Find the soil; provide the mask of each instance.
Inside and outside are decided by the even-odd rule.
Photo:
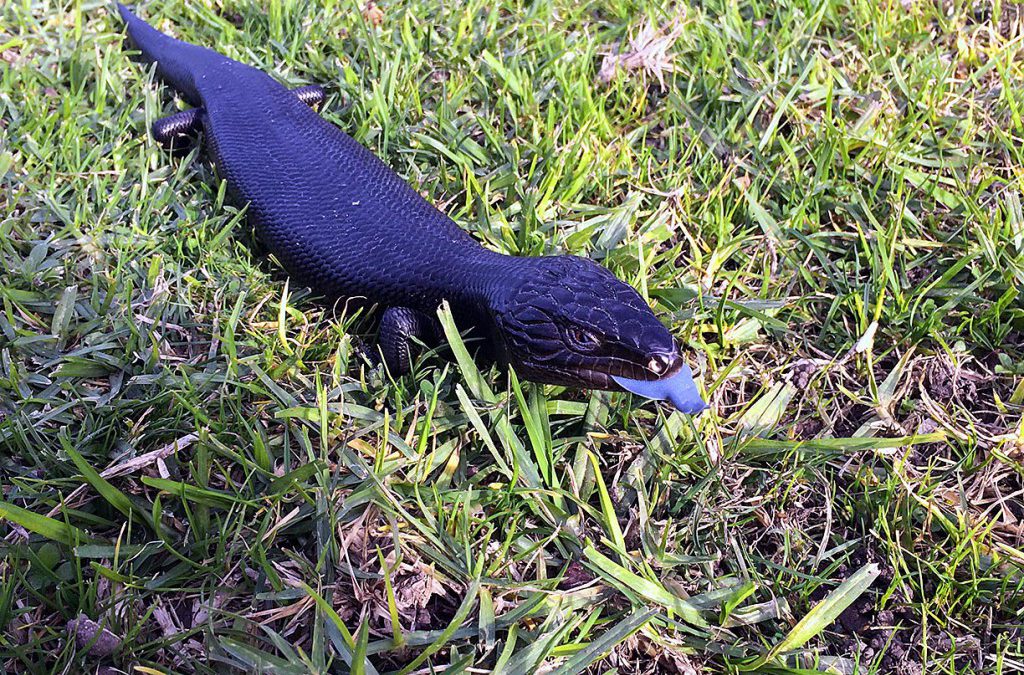
[[[871,662],[881,654],[881,672],[915,673],[924,671],[918,659],[919,647],[914,641],[914,614],[907,606],[906,599],[898,598],[899,592],[895,594],[889,608],[877,611],[875,604],[878,598],[878,591],[887,587],[893,581],[893,569],[886,559],[869,543],[853,551],[848,563],[841,565],[837,571],[836,579],[844,578],[870,562],[879,565],[880,574],[870,591],[859,598],[839,616],[831,629],[848,637],[840,643],[839,655],[848,657],[856,654],[861,662]],[[820,588],[811,598],[816,601],[824,598],[831,588]]]
[[[958,632],[949,629],[931,634],[924,639],[909,600],[898,590],[890,597],[885,609],[877,610],[876,603],[880,592],[893,582],[893,569],[884,557],[869,544],[853,552],[848,563],[839,567],[837,579],[851,574],[868,562],[877,564],[881,572],[871,591],[860,598],[839,616],[830,630],[849,636],[839,644],[837,655],[849,657],[856,654],[860,662],[865,664],[878,661],[878,672],[914,675],[925,672],[923,643],[927,644],[929,659],[940,658],[956,648],[958,654],[955,658],[958,672],[972,672],[979,665],[974,658],[981,650],[983,637],[963,630]],[[828,593],[823,588],[814,599],[818,601]]]

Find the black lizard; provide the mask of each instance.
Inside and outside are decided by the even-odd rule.
[[[297,281],[328,298],[362,298],[384,308],[378,340],[386,365],[397,376],[409,370],[410,338],[437,340],[437,306],[447,299],[459,326],[472,329],[501,361],[510,364],[521,377],[537,382],[615,390],[624,388],[651,398],[670,398],[682,411],[694,413],[706,408],[671,335],[635,290],[590,260],[573,256],[513,257],[489,251],[423,198],[367,149],[321,117],[308,105],[322,99],[322,90],[311,86],[292,92],[263,72],[206,49],[167,37],[118,4],[130,38],[146,62],[156,62],[158,75],[195,107],[155,123],[152,131],[160,142],[201,129],[219,173],[237,200],[246,204],[258,236]]]

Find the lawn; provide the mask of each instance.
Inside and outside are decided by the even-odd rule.
[[[199,148],[171,155],[147,137],[148,124],[184,105],[130,57],[110,4],[96,0],[8,0],[0,5],[0,668],[9,672],[527,673],[868,672],[1019,672],[1024,666],[1024,300],[1024,4],[913,0],[491,2],[170,0],[137,6],[140,15],[172,34],[264,69],[291,87],[318,82],[329,92],[321,113],[366,145],[488,247],[521,256],[571,252],[592,257],[638,288],[678,337],[713,408],[696,420],[627,395],[535,386],[496,368],[478,371],[452,329],[448,349],[421,353],[412,375],[394,381],[372,367],[373,318],[320,303],[268,258]]]

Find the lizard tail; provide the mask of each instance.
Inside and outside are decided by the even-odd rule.
[[[173,87],[192,105],[201,105],[200,97],[195,84],[196,75],[210,65],[219,61],[223,62],[225,58],[209,50],[177,40],[157,30],[137,16],[123,4],[117,2],[117,9],[125,24],[130,41],[141,53],[142,59],[148,63],[156,63],[158,76]]]

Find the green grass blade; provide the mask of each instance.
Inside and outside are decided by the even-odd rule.
[[[598,639],[593,641],[552,672],[552,675],[576,675],[582,672],[596,662],[615,646],[619,644],[645,625],[657,614],[657,610],[647,610],[637,609],[609,629],[605,630]]]
[[[80,543],[95,541],[83,531],[73,526],[46,516],[40,515],[17,506],[4,502],[0,502],[0,520],[8,520],[30,531],[57,542],[70,546],[75,546]]]
[[[66,439],[62,437],[63,450],[72,460],[89,485],[93,487],[101,497],[129,519],[135,516],[141,517],[143,521],[151,525],[150,514],[140,509],[136,509],[129,498],[100,475],[70,444]]]
[[[880,574],[877,564],[871,563],[864,566],[844,581],[825,598],[811,609],[789,632],[784,639],[773,647],[758,663],[762,664],[769,663],[776,660],[781,654],[798,649],[835,621],[841,613],[866,591]]]
[[[628,569],[616,563],[598,551],[592,545],[584,549],[584,555],[590,568],[613,585],[631,590],[643,599],[657,604],[675,613],[691,624],[701,627],[707,627],[707,623],[698,610],[685,600],[671,593],[661,585],[637,575]]]
[[[316,605],[342,637],[344,644],[339,646],[336,642],[335,647],[342,647],[339,651],[341,657],[353,671],[356,667],[355,654],[357,647],[355,640],[341,618],[334,609],[320,594],[307,584],[303,583],[301,587],[309,596],[313,598]],[[364,675],[377,675],[377,671],[367,658],[363,658],[358,666],[363,671]],[[365,656],[366,648],[365,643],[362,648]]]
[[[445,647],[450,639],[468,617],[477,601],[480,584],[478,580],[471,583],[464,596],[462,602],[448,625],[435,641],[424,649],[416,658],[399,671],[399,675],[406,675],[415,670],[431,656]]]

